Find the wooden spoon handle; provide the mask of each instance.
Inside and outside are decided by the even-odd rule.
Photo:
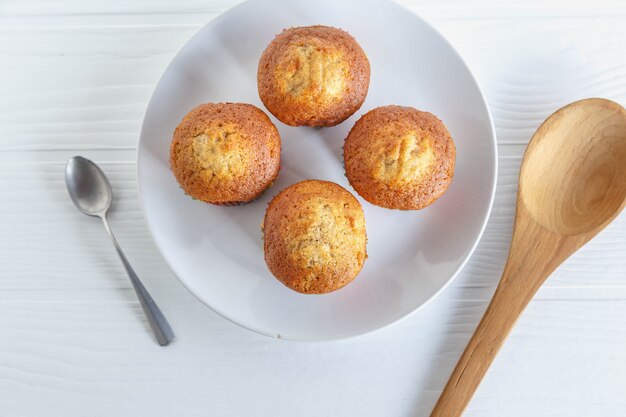
[[[432,412],[430,417],[457,417],[461,415],[515,323],[537,290],[562,259],[559,255],[562,248],[560,238],[546,232],[527,218],[521,209],[521,221],[518,219],[508,260],[500,282],[492,300]]]
[[[460,417],[499,350],[527,303],[521,303],[528,298],[520,295],[513,288],[500,286],[496,292],[488,308],[453,372],[430,417]]]

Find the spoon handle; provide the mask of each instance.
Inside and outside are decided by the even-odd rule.
[[[132,268],[119,245],[107,221],[106,216],[102,216],[101,218],[107,232],[111,238],[117,252],[126,270],[143,310],[154,333],[157,341],[161,346],[165,346],[169,344],[175,339],[175,335],[171,327],[159,308]]]
[[[510,253],[501,279],[492,300],[458,363],[432,412],[430,417],[458,417],[462,414],[492,362],[521,314],[538,289],[550,274],[563,259],[562,252],[564,248],[561,239],[555,235],[547,232],[539,226],[525,217],[522,209],[516,224]]]
[[[459,361],[431,414],[431,417],[457,417],[461,416],[496,355],[520,314],[524,306],[515,300],[515,292],[511,289],[506,289],[500,286],[485,313]]]

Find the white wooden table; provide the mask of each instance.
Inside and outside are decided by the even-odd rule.
[[[438,27],[465,57],[484,89],[496,123],[500,156],[497,198],[487,230],[473,258],[451,287],[419,313],[379,333],[343,342],[308,344],[275,340],[246,331],[219,317],[191,296],[169,271],[150,238],[140,212],[135,181],[135,151],[141,120],[152,90],[170,59],[196,30],[238,1],[226,0],[0,0],[0,416],[420,416],[427,416],[492,295],[504,264],[511,232],[518,168],[525,145],[540,122],[560,106],[579,98],[601,96],[626,104],[626,2],[622,0],[471,1],[400,1]],[[479,389],[466,414],[476,417],[578,416],[583,417],[626,417],[626,214],[622,216],[555,273],[528,308]],[[100,224],[77,213],[67,196],[63,180],[64,161],[78,153],[99,162],[111,179],[117,197],[110,220],[127,255],[175,328],[179,340],[167,349],[156,346],[124,272]]]

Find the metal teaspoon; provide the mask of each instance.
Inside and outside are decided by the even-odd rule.
[[[75,156],[68,161],[65,173],[66,185],[71,198],[78,210],[87,215],[100,218],[104,225],[126,270],[134,289],[159,345],[164,346],[169,344],[175,339],[175,335],[169,324],[159,308],[134,271],[119,246],[109,226],[106,216],[113,199],[111,186],[106,176],[96,164],[82,156]]]

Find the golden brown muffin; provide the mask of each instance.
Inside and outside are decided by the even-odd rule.
[[[298,292],[316,294],[327,293],[339,289],[353,281],[362,268],[366,257],[366,234],[364,214],[361,205],[351,193],[336,183],[317,180],[306,180],[288,187],[275,196],[268,206],[263,223],[265,260],[269,269],[280,282]]]
[[[186,115],[175,130],[170,150],[170,166],[177,180],[185,192],[194,198],[216,205],[231,205],[248,202],[258,197],[264,190],[270,186],[278,174],[280,163],[280,137],[276,128],[265,113],[253,105],[237,103],[209,103],[200,105]]]
[[[431,204],[446,191],[453,177],[456,152],[454,143],[444,124],[434,114],[419,111],[410,107],[386,106],[377,108],[363,115],[355,124],[349,133],[344,145],[344,159],[347,178],[356,191],[370,203],[391,209],[412,210],[421,209]]]
[[[364,52],[354,38],[343,30],[325,26],[292,27],[277,35],[262,54],[258,69],[258,88],[260,97],[267,109],[282,122],[292,126],[333,126],[345,120],[360,108],[366,97],[369,85],[370,71],[369,62]]]

